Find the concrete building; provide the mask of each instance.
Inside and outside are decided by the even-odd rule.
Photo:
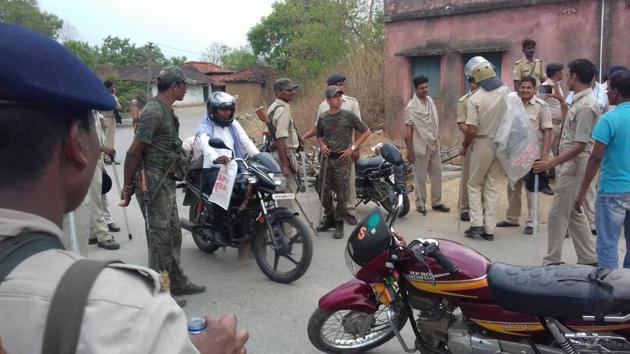
[[[521,42],[528,37],[538,42],[536,57],[543,59],[544,63],[555,62],[567,64],[570,60],[581,57],[588,58],[604,69],[614,64],[630,65],[630,34],[628,20],[630,13],[630,0],[624,0],[456,0],[385,0],[385,85],[387,94],[386,119],[390,120],[391,134],[398,136],[402,133],[404,105],[413,94],[412,79],[416,74],[425,74],[430,80],[430,95],[434,98],[440,114],[442,137],[453,144],[457,135],[455,123],[456,101],[467,89],[463,74],[464,65],[469,58],[481,54],[492,62],[506,85],[512,88],[512,70],[514,62],[522,57]]]

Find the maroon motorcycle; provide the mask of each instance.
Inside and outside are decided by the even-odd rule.
[[[405,244],[396,238],[392,227],[398,214],[392,211],[386,219],[377,207],[353,230],[346,248],[346,262],[356,279],[348,281],[322,297],[308,324],[308,333],[311,343],[321,351],[332,353],[362,352],[379,346],[396,336],[405,352],[470,354],[505,353],[630,353],[630,271],[621,269],[606,269],[582,265],[554,265],[542,267],[515,266],[491,261],[471,248],[450,240],[418,239]],[[399,332],[409,319],[415,338],[413,345],[408,345]],[[403,203],[400,197],[398,207]]]

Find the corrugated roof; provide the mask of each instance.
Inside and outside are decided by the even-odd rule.
[[[193,67],[198,71],[202,73],[207,75],[222,74],[229,74],[234,72],[233,70],[226,68],[222,67],[218,65],[207,62],[190,61],[185,63],[183,67]]]

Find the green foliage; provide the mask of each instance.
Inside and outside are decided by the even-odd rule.
[[[231,50],[221,58],[221,65],[236,71],[242,70],[253,66],[257,64],[257,59],[256,55],[252,52],[251,48],[247,46],[242,46],[244,47],[236,48]]]
[[[137,99],[138,101],[139,107],[143,107],[146,102],[146,83],[140,82],[124,81],[118,80],[115,78],[105,78],[114,82],[116,88],[118,93],[117,96],[123,112],[128,112],[130,109],[130,104],[132,99]]]
[[[373,0],[285,0],[287,1],[274,3],[272,13],[263,19],[248,32],[248,40],[255,55],[259,55],[268,63],[300,80],[314,79],[329,67],[342,61],[357,47],[382,48],[384,40],[383,1]]]
[[[63,25],[63,20],[53,14],[41,11],[36,0],[0,0],[0,23],[11,23],[20,25],[56,39]]]
[[[99,62],[99,55],[97,47],[92,47],[86,42],[70,40],[63,43],[63,45],[67,48],[87,65],[90,67],[95,67]]]

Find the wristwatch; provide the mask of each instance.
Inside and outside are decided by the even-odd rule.
[[[350,150],[351,148],[352,153],[353,152],[356,150],[356,146],[355,145],[351,145]]]

